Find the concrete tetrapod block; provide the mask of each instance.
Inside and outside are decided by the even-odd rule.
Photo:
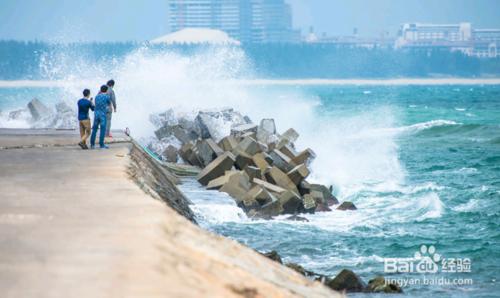
[[[297,213],[302,205],[302,199],[295,193],[292,191],[288,190],[278,196],[278,198],[283,209],[283,213],[288,214],[293,214]]]
[[[210,190],[217,190],[221,188],[222,186],[228,182],[230,177],[234,174],[238,172],[236,171],[226,171],[224,175],[215,179],[210,181],[207,186],[207,189]]]
[[[197,148],[199,153],[198,154],[200,158],[205,166],[212,162],[213,160],[224,153],[224,151],[211,139],[206,139],[199,142],[198,143],[196,147]]]
[[[176,163],[178,160],[178,152],[177,148],[172,145],[168,145],[166,149],[163,151],[162,156],[169,162]]]
[[[316,202],[314,198],[311,194],[307,194],[303,196],[303,205],[306,212],[314,213],[316,206]]]
[[[228,180],[218,191],[224,192],[231,196],[238,203],[244,200],[244,199],[251,187],[250,181],[248,176],[244,171],[239,171],[234,174],[230,175]]]
[[[247,133],[257,133],[257,128],[259,127],[255,124],[251,123],[247,124],[243,124],[232,127],[231,130],[230,134],[234,136],[241,136]]]
[[[46,117],[50,116],[53,114],[51,110],[40,101],[36,98],[34,98],[27,105],[33,119],[35,120],[39,120]]]
[[[262,152],[262,153],[255,154],[252,158],[253,161],[256,166],[263,172],[269,167],[270,167],[270,163],[267,161],[266,156],[267,154]]]
[[[245,137],[236,147],[233,151],[234,152],[244,152],[252,156],[262,151],[259,145],[255,139],[251,137]]]
[[[179,150],[179,154],[183,160],[187,163],[189,163],[188,159],[192,152],[193,144],[191,143],[187,143],[183,145],[182,145],[180,149]]]
[[[283,208],[280,203],[278,199],[271,193],[266,190],[264,190],[264,191],[268,197],[269,196],[270,200],[268,203],[264,204],[258,212],[259,216],[263,218],[271,218],[278,215],[282,214],[283,210]]]
[[[258,127],[257,132],[257,136],[256,136],[258,141],[263,143],[268,144],[268,140],[271,135],[275,135],[276,133],[276,128],[274,119],[262,119]]]
[[[250,179],[250,181],[253,181],[254,178],[262,179],[262,174],[261,169],[255,166],[246,166],[244,169],[245,173],[246,172]]]
[[[265,188],[259,185],[254,185],[247,193],[243,201],[244,208],[247,212],[251,209],[259,209],[263,206],[267,205],[269,203],[276,201],[275,196]]]
[[[225,153],[218,157],[201,171],[197,177],[197,179],[201,184],[206,186],[210,181],[223,175],[224,175],[225,171],[229,170],[234,166],[235,158],[233,154],[229,152],[225,152]]]
[[[240,151],[236,149],[235,151],[234,149],[234,154],[236,158],[235,165],[237,169],[242,170],[246,167],[249,166],[253,166],[254,164],[252,156],[242,151]]]
[[[299,153],[296,157],[292,159],[292,162],[296,164],[303,164],[310,165],[311,162],[315,159],[316,155],[312,149],[308,148]]]
[[[298,186],[303,180],[307,178],[310,173],[310,172],[306,165],[302,164],[300,164],[287,173],[287,176],[291,179],[294,184]]]
[[[281,170],[285,172],[288,172],[292,170],[295,166],[295,165],[290,158],[280,151],[276,149],[275,149],[269,153],[270,156],[273,160],[273,164]]]
[[[287,139],[290,143],[294,143],[299,137],[299,133],[292,128],[290,128],[282,134],[281,135],[280,139],[283,140],[283,139]]]
[[[283,188],[267,182],[263,180],[256,178],[254,178],[253,181],[254,184],[261,186],[271,192],[275,193],[280,194],[286,191],[287,190]]]
[[[330,192],[333,191],[329,188],[323,185],[319,184],[310,184],[310,189],[311,191],[315,190],[321,192],[323,195],[325,205],[326,204],[329,206],[336,204],[340,203],[339,202],[335,196]]]
[[[296,158],[297,154],[298,154],[292,146],[291,146],[287,144],[287,145],[282,146],[279,150],[288,157],[292,160],[295,158]]]
[[[299,194],[299,192],[296,186],[293,182],[285,173],[275,166],[274,166],[266,173],[266,177],[269,182],[274,184],[285,189],[292,191],[297,194]]]
[[[224,151],[232,151],[238,144],[238,142],[234,136],[226,136],[218,143],[219,147]]]

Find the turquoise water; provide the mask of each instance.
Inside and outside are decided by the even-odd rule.
[[[500,290],[498,275],[500,269],[500,86],[344,86],[300,87],[302,92],[320,100],[315,110],[319,118],[335,119],[339,122],[358,114],[365,114],[363,123],[373,121],[380,124],[380,117],[392,118],[382,123],[390,125],[371,130],[355,121],[350,122],[364,132],[354,140],[367,145],[366,152],[371,141],[376,148],[381,140],[389,138],[394,144],[396,161],[399,167],[397,176],[380,173],[383,178],[378,181],[362,181],[352,186],[354,190],[345,190],[338,196],[342,200],[352,200],[360,210],[349,213],[337,211],[312,215],[308,215],[309,223],[291,223],[284,220],[251,222],[243,218],[224,195],[199,191],[189,182],[184,188],[191,199],[197,203],[201,220],[210,230],[237,240],[260,251],[277,250],[288,261],[298,262],[311,270],[326,274],[334,275],[344,268],[350,268],[367,280],[379,274],[390,277],[422,279],[424,274],[418,273],[384,274],[384,258],[410,258],[424,245],[433,245],[442,258],[470,258],[471,272],[427,273],[425,278],[472,279],[472,285],[416,285],[405,287],[405,292],[412,296],[459,296],[498,297]],[[214,197],[221,201],[218,208],[213,206]],[[388,157],[373,155],[371,159],[383,159]]]
[[[297,145],[313,147],[319,157],[313,164],[313,179],[334,184],[334,191],[341,201],[352,200],[360,210],[349,212],[337,211],[307,215],[308,223],[289,222],[281,218],[271,221],[249,221],[227,195],[201,189],[195,181],[187,180],[181,187],[195,204],[194,208],[203,227],[236,240],[260,251],[277,250],[286,260],[302,264],[305,268],[324,274],[335,275],[343,268],[349,268],[361,275],[365,281],[380,274],[390,277],[420,279],[425,278],[472,279],[471,285],[412,285],[404,288],[406,294],[412,296],[467,297],[498,297],[500,293],[498,278],[500,265],[500,86],[452,86],[448,85],[436,86],[266,86],[251,88],[251,94],[265,96],[270,106],[280,95],[300,97],[300,101],[290,101],[290,108],[266,111],[285,121],[296,116],[295,108],[304,102],[311,111],[304,109],[304,122],[295,122],[303,140]],[[384,273],[384,258],[412,258],[422,245],[433,246],[442,258],[469,258],[471,262],[471,273]],[[0,92],[0,109],[5,111],[23,105],[34,95],[52,103],[64,95],[60,90],[43,88],[2,88]],[[259,113],[246,110],[255,120]]]

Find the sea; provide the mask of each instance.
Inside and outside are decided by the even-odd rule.
[[[140,49],[126,56],[121,62],[103,66],[79,59],[74,59],[78,65],[58,65],[54,60],[41,66],[48,74],[44,81],[0,81],[0,127],[30,127],[31,123],[22,117],[15,120],[9,119],[10,112],[24,108],[33,97],[50,106],[62,100],[74,106],[83,88],[90,88],[94,91],[109,78],[115,78],[118,111],[114,119],[114,128],[129,128],[134,137],[146,143],[153,135],[154,129],[148,115],[172,108],[179,114],[192,114],[201,109],[233,108],[247,115],[256,122],[263,118],[274,118],[279,132],[293,127],[300,133],[297,149],[312,148],[317,156],[311,166],[312,172],[308,180],[333,186],[333,193],[341,201],[352,201],[359,210],[325,212],[303,215],[309,222],[288,221],[284,215],[272,220],[251,220],[223,193],[205,190],[193,179],[185,178],[180,188],[192,202],[200,226],[214,233],[222,235],[262,252],[276,250],[286,262],[295,262],[314,272],[334,276],[345,268],[352,270],[365,281],[380,275],[403,285],[404,297],[500,297],[500,249],[500,85],[471,80],[466,83],[427,80],[421,81],[328,81],[272,79],[267,81],[246,61],[244,52],[234,50],[184,56],[167,52],[161,53]],[[354,294],[355,297],[373,297],[375,294]]]

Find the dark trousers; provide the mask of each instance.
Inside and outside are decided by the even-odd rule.
[[[90,143],[93,148],[95,145],[95,141],[98,127],[100,130],[99,143],[100,147],[104,147],[104,142],[106,130],[106,114],[95,114]]]

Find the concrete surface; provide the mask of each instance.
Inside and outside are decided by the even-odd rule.
[[[74,145],[75,133],[50,131],[44,133],[29,131],[11,132],[0,131],[0,143],[17,149],[0,149],[0,297],[272,297],[335,297],[335,293],[318,283],[309,281],[296,273],[261,256],[252,250],[225,238],[208,233],[179,215],[163,203],[148,196],[129,178],[128,171],[131,161],[129,154],[132,143],[111,144],[109,150],[82,150]]]

